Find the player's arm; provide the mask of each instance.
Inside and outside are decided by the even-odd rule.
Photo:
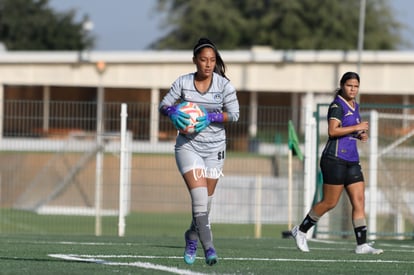
[[[180,99],[182,87],[182,77],[180,77],[174,81],[170,88],[168,92],[161,101],[158,107],[159,112],[165,116],[169,116],[170,113],[171,115],[171,108],[169,107],[173,107]]]
[[[230,82],[229,82],[225,85],[224,94],[224,109],[225,111],[223,112],[224,116],[224,122],[237,122],[239,118],[239,104],[237,96],[236,89],[232,86]]]
[[[344,114],[343,109],[341,105],[335,102],[334,102],[329,106],[328,115],[328,134],[330,138],[336,138],[348,135],[352,135],[358,137],[359,134],[368,130],[368,122],[363,122],[351,126],[343,127],[342,125],[342,121]]]
[[[350,126],[344,127],[341,126],[341,121],[335,118],[331,118],[330,120],[329,118],[328,129],[328,133],[329,137],[339,137],[352,134],[356,134],[356,133],[360,134],[367,131],[368,129],[368,122],[362,122],[358,124]]]

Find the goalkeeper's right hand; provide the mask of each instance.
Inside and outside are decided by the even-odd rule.
[[[190,124],[189,117],[190,119],[190,115],[182,112],[180,111],[180,107],[185,104],[185,102],[176,106],[172,105],[174,106],[163,107],[161,111],[164,115],[168,116],[173,123],[176,129],[183,129]]]

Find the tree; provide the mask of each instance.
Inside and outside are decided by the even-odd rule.
[[[83,21],[76,23],[74,20],[75,13],[73,10],[66,13],[56,13],[48,7],[49,0],[0,0],[0,41],[5,45],[8,50],[83,50],[92,47],[95,39],[84,30],[84,23],[89,19],[85,16]]]
[[[190,49],[200,36],[205,36],[219,43],[220,49],[250,48],[255,45],[266,45],[278,49],[329,49],[350,50],[357,49],[360,4],[361,0],[264,0],[260,1],[254,0],[235,1],[231,0],[158,0],[157,10],[166,14],[164,25],[171,31],[150,46],[151,48],[160,49]],[[364,49],[381,50],[387,50],[394,49],[404,43],[400,33],[402,26],[394,17],[387,0],[367,0],[366,11]]]

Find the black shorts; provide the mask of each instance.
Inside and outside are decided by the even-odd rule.
[[[327,184],[342,185],[346,186],[353,183],[364,181],[362,170],[359,162],[351,162],[347,161],[331,156],[322,156],[320,162],[320,167],[322,172],[323,178],[323,182]]]

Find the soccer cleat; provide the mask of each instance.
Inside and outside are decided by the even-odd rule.
[[[184,255],[184,259],[185,263],[190,265],[194,263],[196,259],[196,255],[198,242],[197,240],[191,240],[186,238],[188,237],[185,237],[186,245]]]
[[[355,253],[358,254],[373,254],[377,255],[378,254],[382,254],[383,252],[383,250],[382,249],[378,249],[374,248],[368,244],[366,243],[365,243],[361,245],[357,245],[356,250],[355,248]]]
[[[295,240],[297,248],[303,252],[309,252],[309,249],[307,243],[306,233],[303,232],[299,230],[299,226],[294,226],[291,232],[293,237]]]
[[[206,250],[205,253],[206,264],[210,265],[211,266],[217,263],[218,259],[216,252],[214,248],[210,248]]]

